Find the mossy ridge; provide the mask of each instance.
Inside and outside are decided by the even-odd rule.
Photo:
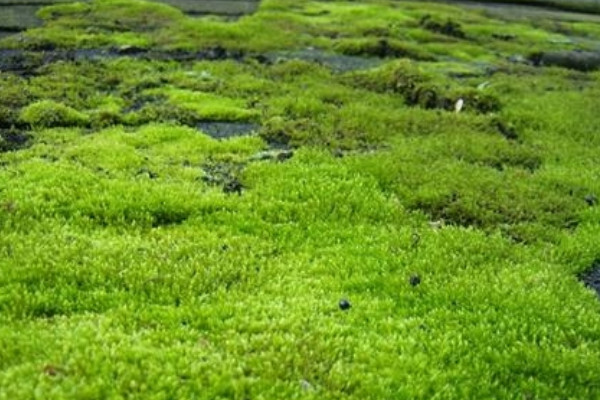
[[[501,106],[499,100],[490,94],[474,89],[466,89],[462,87],[449,88],[451,81],[436,79],[431,75],[425,74],[416,63],[408,60],[402,60],[395,62],[389,63],[380,68],[364,72],[351,73],[343,80],[354,86],[371,90],[396,93],[403,97],[407,105],[414,106],[419,106],[426,109],[439,108],[449,110],[453,110],[457,101],[463,99],[465,106],[465,111],[471,110],[486,113],[499,111]],[[441,84],[447,87],[442,88]]]

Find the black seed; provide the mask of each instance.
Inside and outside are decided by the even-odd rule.
[[[342,311],[346,311],[350,309],[351,307],[351,303],[346,299],[341,299],[339,303],[339,307]]]
[[[410,278],[410,280],[409,281],[412,286],[417,286],[421,283],[421,279],[419,275],[415,274],[413,274]]]

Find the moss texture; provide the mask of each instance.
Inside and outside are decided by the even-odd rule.
[[[139,1],[100,0],[47,7],[39,13],[47,24],[4,41],[0,83],[0,400],[37,398],[234,399],[260,398],[331,399],[599,398],[600,308],[596,294],[576,279],[600,257],[596,241],[600,232],[599,134],[600,72],[532,65],[530,54],[593,49],[600,37],[593,24],[546,21],[505,22],[472,10],[434,3],[375,0],[362,2],[265,0],[256,14],[232,21],[212,16],[193,18],[167,6]]]

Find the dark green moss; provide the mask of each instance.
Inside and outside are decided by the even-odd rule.
[[[390,92],[395,93],[403,97],[408,106],[418,106],[425,109],[438,109],[454,110],[455,104],[459,99],[463,99],[465,112],[469,110],[479,113],[486,113],[499,111],[501,107],[500,102],[493,94],[488,94],[476,89],[453,87],[446,81],[446,86],[441,78],[423,72],[416,63],[406,60],[402,60],[390,63],[380,68],[369,71],[353,73],[345,76],[344,81],[353,86],[379,92]]]

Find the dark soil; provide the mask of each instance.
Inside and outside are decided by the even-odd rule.
[[[61,61],[73,62],[80,61],[91,61],[124,57],[129,57],[147,60],[168,61],[175,61],[179,62],[209,60],[207,61],[231,60],[242,61],[246,59],[254,59],[266,65],[288,60],[301,60],[314,62],[340,72],[371,68],[380,65],[382,61],[378,59],[390,56],[403,56],[407,54],[399,53],[382,40],[377,43],[374,48],[365,53],[346,55],[327,52],[316,49],[309,49],[285,52],[274,52],[263,54],[247,54],[238,50],[229,50],[219,46],[197,51],[166,51],[154,50],[133,46],[125,46],[117,48],[82,49],[58,49],[51,46],[29,48],[28,50],[0,49],[0,70],[26,76],[34,75],[39,67]]]
[[[199,122],[196,127],[203,132],[216,139],[223,139],[240,136],[248,135],[258,131],[259,125],[250,123],[234,122]]]
[[[283,61],[292,60],[300,60],[312,62],[329,67],[333,70],[340,72],[344,72],[372,68],[382,64],[380,59],[363,55],[342,55],[312,48],[309,49],[285,52],[273,52],[262,55],[256,56],[257,60],[265,64],[272,64]]]
[[[595,22],[600,21],[600,16],[593,13],[594,7],[597,13],[598,8],[598,4],[594,4],[594,0],[588,1],[572,1],[568,2],[531,0],[526,2],[518,0],[487,1],[469,0],[445,0],[445,2],[471,8],[480,9],[493,16],[509,20],[520,20],[525,18],[532,19],[550,19],[558,21],[572,21]]]
[[[579,279],[588,287],[596,291],[597,294],[600,298],[600,259],[596,259],[587,271],[579,275]]]
[[[548,66],[556,66],[586,72],[600,69],[600,52],[578,51],[557,51],[559,52],[533,53],[528,58],[532,63],[532,64],[539,67]]]
[[[231,51],[219,46],[214,47],[199,51],[160,51],[128,46],[118,48],[96,49],[79,49],[75,50],[57,49],[51,46],[43,48],[34,48],[26,50],[0,49],[0,70],[4,72],[11,72],[23,75],[32,75],[39,67],[59,61],[83,61],[122,57],[131,57],[149,60],[170,61],[223,60],[228,59],[241,60],[246,56],[240,51]]]
[[[2,129],[0,132],[0,152],[4,152],[18,150],[27,147],[29,143],[31,136],[25,132],[17,130],[7,129]]]

